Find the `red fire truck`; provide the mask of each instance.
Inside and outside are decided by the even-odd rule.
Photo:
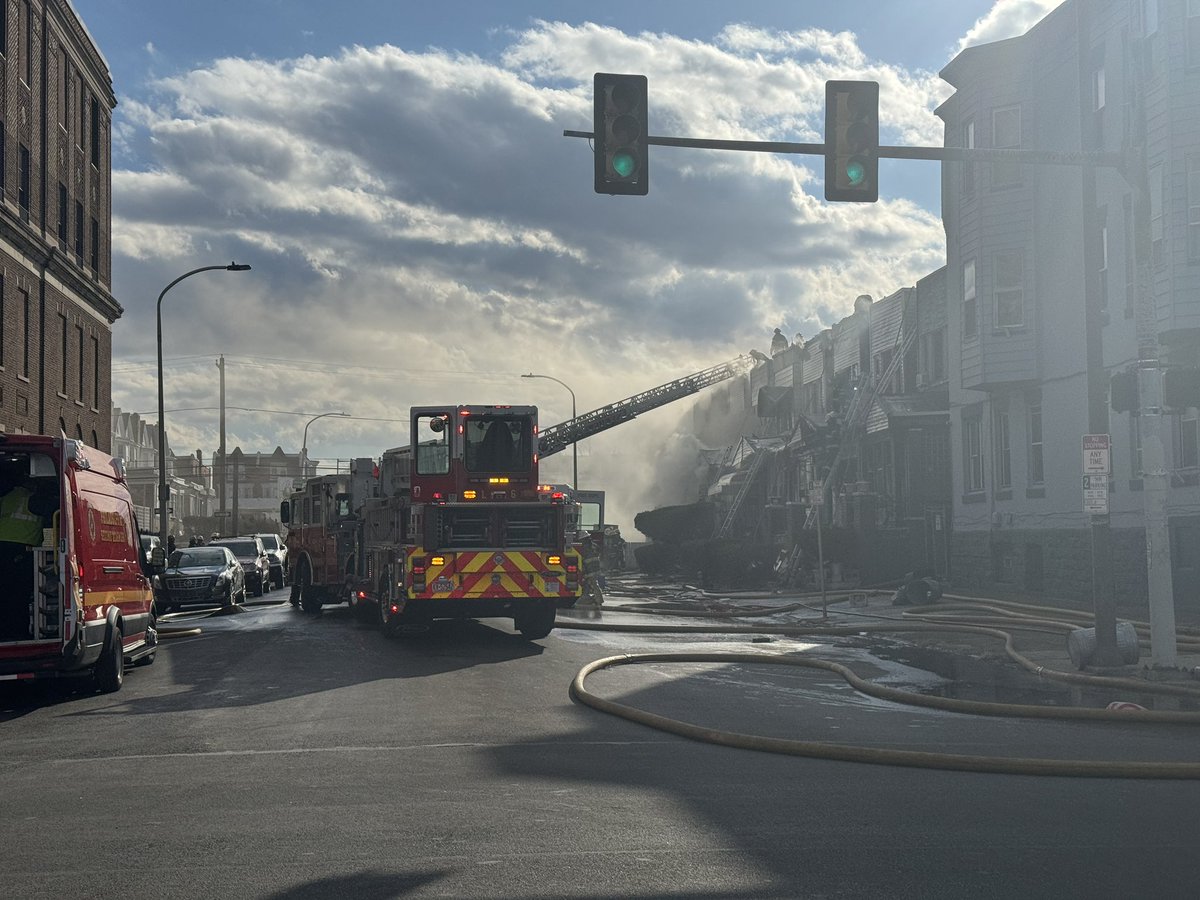
[[[537,407],[470,405],[412,408],[410,446],[387,451],[369,481],[360,471],[310,480],[280,511],[289,525],[289,562],[293,575],[293,601],[309,609],[342,599],[373,609],[387,633],[425,628],[432,619],[511,617],[517,629],[532,640],[543,637],[553,629],[556,607],[581,594],[580,560],[568,533],[571,503],[538,501]]]

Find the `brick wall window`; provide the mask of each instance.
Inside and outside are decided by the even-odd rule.
[[[1108,254],[1109,232],[1106,220],[1106,210],[1101,210],[1098,215],[1100,222],[1098,237],[1098,277],[1097,281],[1098,303],[1101,310],[1107,313],[1108,307]]]
[[[22,312],[23,331],[21,376],[29,378],[32,337],[31,309],[30,300],[28,291],[21,289],[19,293]]]
[[[1137,284],[1134,248],[1134,232],[1131,196],[1126,195],[1123,199],[1122,224],[1124,235],[1123,250],[1125,273],[1125,305],[1124,314],[1125,318],[1133,318]]]
[[[1163,261],[1163,250],[1165,234],[1165,224],[1163,194],[1164,167],[1161,163],[1150,167],[1149,176],[1150,202],[1151,254],[1152,262],[1157,265]]]
[[[99,103],[97,98],[93,97],[90,103],[90,141],[91,161],[92,165],[98,167],[100,162],[99,117]]]
[[[69,223],[68,225],[69,207],[68,194],[66,185],[60,182],[59,184],[58,211],[58,224],[57,231],[60,245],[64,250],[67,246]]]
[[[33,57],[32,18],[29,0],[23,0],[20,9],[21,47],[22,51],[21,64],[22,78],[28,86],[33,84]]]
[[[78,386],[77,399],[82,402],[85,396],[85,347],[84,332],[82,326],[76,326],[77,349],[78,347],[77,360]]]
[[[1197,410],[1193,407],[1181,415],[1174,417],[1175,421],[1174,437],[1175,441],[1175,462],[1177,468],[1195,468],[1200,467],[1200,436]]]
[[[6,56],[8,43],[8,7],[7,3],[0,3],[0,56]]]
[[[6,333],[8,330],[8,323],[6,299],[4,295],[4,280],[2,275],[0,275],[0,369],[3,369],[5,365],[5,353]]]
[[[1188,259],[1192,262],[1200,261],[1200,154],[1188,154],[1187,159],[1187,199],[1188,221]]]
[[[82,265],[84,250],[84,224],[83,207],[81,202],[75,201],[75,254],[78,262]]]
[[[28,147],[20,143],[19,148],[19,164],[18,201],[23,217],[28,218],[30,203],[30,160]]]
[[[68,319],[65,314],[59,314],[61,329],[61,382],[60,391],[64,396],[67,392],[68,384],[69,357],[69,330]]]
[[[6,185],[6,149],[5,126],[3,121],[0,121],[0,195],[2,195]],[[0,3],[1,8],[4,3]]]
[[[92,352],[92,370],[93,374],[92,391],[92,409],[98,410],[100,405],[100,359],[99,338],[93,335],[91,338]]]
[[[99,266],[99,245],[100,241],[99,226],[97,219],[93,217],[91,220],[91,252],[90,265],[93,273],[98,274]]]
[[[86,91],[85,82],[82,74],[79,74],[77,81],[77,100],[79,112],[78,123],[78,128],[76,136],[76,144],[82,150],[84,143],[86,108]]]
[[[59,125],[65,130],[68,122],[70,68],[65,48],[60,51],[58,62],[58,101],[57,120]]]

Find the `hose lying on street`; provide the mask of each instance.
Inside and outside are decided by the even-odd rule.
[[[646,662],[708,662],[769,664],[824,669],[839,674],[856,690],[879,699],[967,714],[1050,719],[1200,725],[1200,712],[1058,707],[968,701],[919,694],[875,684],[838,663],[807,656],[733,652],[677,653],[626,654],[597,660],[583,667],[570,685],[572,698],[599,710],[689,738],[740,748],[819,758],[977,772],[1098,777],[1200,779],[1200,763],[1136,762],[990,757],[858,747],[830,743],[755,736],[706,728],[651,713],[593,695],[585,686],[586,676],[606,667]],[[867,633],[934,633],[983,635],[1003,641],[1007,656],[1035,675],[1073,684],[1187,698],[1200,701],[1200,687],[1144,681],[1140,679],[1057,671],[1035,663],[1016,649],[1010,629],[1064,634],[1080,625],[1074,611],[1034,607],[992,600],[956,597],[944,605],[906,608],[900,619],[858,612],[854,615],[886,620],[852,625],[708,625],[616,624],[559,619],[558,628],[651,634],[776,635],[816,638],[860,635]],[[774,615],[795,606],[748,612],[744,610],[694,613],[710,618]],[[1194,638],[1180,640],[1191,649]]]

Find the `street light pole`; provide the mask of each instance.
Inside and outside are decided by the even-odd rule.
[[[232,262],[228,265],[216,265],[200,267],[185,273],[168,284],[159,295],[156,308],[157,327],[158,425],[159,482],[158,487],[159,536],[162,547],[166,548],[168,532],[167,509],[168,494],[166,480],[164,391],[163,372],[161,305],[166,293],[179,282],[192,275],[205,271],[221,269],[228,271],[247,271],[251,269],[251,265]]]
[[[343,411],[339,412],[328,412],[320,414],[314,417],[307,422],[304,428],[301,453],[300,466],[300,473],[302,478],[306,477],[305,473],[307,461],[307,433],[309,425],[321,418],[329,416],[345,417],[349,417],[348,413]]]
[[[576,418],[576,399],[574,391],[566,383],[555,377],[547,375],[528,373],[521,376],[527,378],[541,378],[554,381],[566,388],[572,397],[572,419]],[[578,467],[577,446],[576,442],[572,441],[573,467],[573,482],[572,486],[574,491],[578,493]]]

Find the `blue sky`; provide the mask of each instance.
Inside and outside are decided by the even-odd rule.
[[[359,418],[321,421],[308,441],[314,457],[372,456],[406,441],[401,419],[412,404],[435,402],[537,403],[549,425],[569,415],[569,397],[552,382],[519,378],[532,369],[571,382],[583,412],[763,346],[775,327],[810,336],[846,314],[858,293],[885,296],[940,266],[944,257],[936,163],[884,161],[880,204],[825,204],[818,158],[653,148],[649,196],[614,198],[594,195],[588,145],[561,132],[590,129],[591,75],[594,71],[641,72],[648,76],[653,133],[820,143],[825,79],[879,80],[884,143],[938,144],[942,133],[933,110],[951,91],[935,73],[964,45],[1022,34],[1058,0],[695,2],[522,3],[265,0],[72,0],[110,65],[119,104],[113,118],[113,291],[127,312],[114,326],[114,403],[127,411],[155,409],[153,301],[161,287],[189,268],[232,259],[254,265],[252,273],[201,275],[176,287],[164,305],[167,409],[172,446],[212,452],[217,430],[214,406],[217,354],[226,355],[229,405],[258,409],[229,416],[230,444],[249,450],[297,449],[307,416],[342,408]],[[682,423],[688,404],[676,404],[580,445],[582,486],[621,486],[611,508],[625,525],[639,509],[682,499],[670,472],[685,470],[698,449]]]

